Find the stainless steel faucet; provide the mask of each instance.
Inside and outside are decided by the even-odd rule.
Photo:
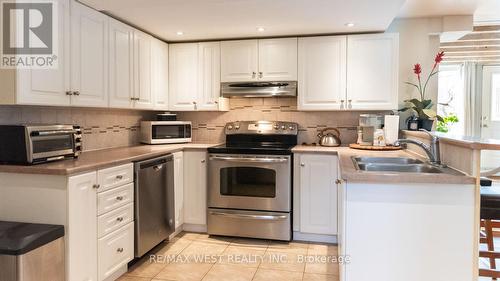
[[[407,139],[398,139],[394,144],[394,146],[400,146],[400,144],[405,143],[409,143],[414,144],[422,148],[426,153],[428,157],[431,164],[436,165],[441,165],[440,154],[440,150],[439,137],[438,137],[434,135],[430,132],[424,129],[419,130],[425,132],[431,137],[431,141],[430,145],[428,145],[422,142],[417,140]]]

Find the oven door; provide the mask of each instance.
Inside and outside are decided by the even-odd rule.
[[[208,206],[214,208],[225,208],[249,210],[254,210],[288,212],[291,210],[291,156],[276,156],[254,155],[218,154],[209,154],[209,171],[208,178],[209,182],[208,193]]]
[[[68,155],[74,154],[75,150],[75,130],[55,130],[53,131],[35,131],[31,132],[29,146],[31,153],[29,154],[28,161],[32,163],[36,162],[41,159],[47,160],[52,160],[61,159]]]

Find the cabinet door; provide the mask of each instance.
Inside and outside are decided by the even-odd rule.
[[[68,255],[67,259],[69,272],[68,271],[69,280],[76,281],[97,281],[97,199],[97,193],[94,187],[97,183],[97,177],[96,172],[91,172],[85,174],[69,177],[68,182],[68,229],[66,229],[66,233],[68,244]]]
[[[171,44],[169,48],[169,104],[170,110],[177,111],[185,111],[196,110],[197,107],[198,95],[198,43],[188,43],[186,44]]]
[[[307,233],[333,235],[337,234],[337,184],[336,184],[338,169],[338,157],[333,155],[301,154],[300,157],[300,188],[300,232]]]
[[[110,94],[109,101],[110,107],[121,108],[132,108],[133,106],[133,55],[133,28],[116,20],[109,18],[109,57],[110,61],[109,65],[110,87]]]
[[[383,33],[385,34],[353,35],[348,37],[347,80],[347,108],[369,110],[388,110],[397,109],[398,105],[398,82],[399,60],[399,38],[398,34]]]
[[[339,110],[344,102],[346,90],[346,36],[326,36],[324,37],[307,37],[298,39],[298,82],[300,86],[298,89],[298,110]]]
[[[79,106],[108,107],[108,44],[109,40],[108,35],[108,17],[102,13],[87,7],[75,1],[71,1],[71,89],[74,93],[72,97],[72,105]]]
[[[145,33],[135,30],[134,31],[134,99],[135,97],[134,107],[140,109],[150,109],[154,107],[154,101],[151,86],[152,82],[151,67],[151,45],[152,37]]]
[[[206,161],[207,155],[205,151],[185,151],[184,154],[184,223],[203,225],[206,225],[206,210],[207,206],[206,204],[207,196],[206,192],[207,188],[207,172]]]
[[[184,171],[183,152],[173,152],[174,160],[174,186],[175,208],[175,229],[179,228],[184,222]]]
[[[258,64],[258,40],[242,40],[240,41],[225,41],[221,42],[221,82],[228,82],[251,81],[257,80]]]
[[[58,36],[57,47],[58,67],[54,69],[21,69],[17,70],[17,80],[16,85],[17,91],[16,104],[22,104],[66,106],[70,105],[70,96],[65,93],[70,90],[69,76],[70,46],[70,30],[69,1],[65,0],[59,0],[57,8],[58,18]]]
[[[165,43],[157,39],[153,39],[152,50],[152,90],[155,102],[155,109],[162,110],[168,110],[168,45]]]
[[[208,42],[206,43],[199,43],[198,50],[199,53],[198,57],[199,61],[198,65],[199,85],[199,110],[211,110],[215,111],[218,110],[218,105],[220,94],[220,42]]]
[[[259,40],[259,50],[258,54],[259,60],[259,69],[258,76],[261,81],[297,81],[297,38],[284,38],[282,39],[271,39]]]

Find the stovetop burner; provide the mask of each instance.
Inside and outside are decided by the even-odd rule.
[[[209,153],[247,154],[263,154],[286,155],[291,154],[291,149],[297,144],[298,124],[292,122],[270,121],[239,121],[227,123],[225,127],[226,139],[226,143],[222,145],[207,149]]]

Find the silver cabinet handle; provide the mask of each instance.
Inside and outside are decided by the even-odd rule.
[[[118,196],[117,195],[116,200],[121,201],[125,198],[122,196]]]
[[[214,101],[215,104],[218,104],[218,101]]]
[[[118,222],[122,222],[123,221],[123,217],[119,217],[116,219]]]
[[[204,159],[200,161],[202,162],[200,163],[205,163],[207,161]]]
[[[259,72],[259,78],[263,78],[263,72]]]
[[[305,163],[300,163],[300,166],[304,167],[305,165]]]
[[[255,78],[256,76],[256,72],[252,72],[252,78]]]
[[[275,157],[277,158],[265,157],[261,158],[253,157],[234,157],[226,156],[228,157],[222,156],[212,156],[208,159],[212,160],[216,160],[232,162],[242,162],[263,163],[281,163],[286,162],[289,160],[287,158],[283,158]]]
[[[345,108],[344,104],[345,100],[341,100],[341,103],[340,108],[343,109]]]
[[[73,95],[78,96],[80,95],[80,92],[79,91],[75,91],[74,93],[73,91]]]
[[[118,248],[117,251],[119,253],[121,253],[125,250],[122,248]]]
[[[123,175],[118,175],[117,174],[116,179],[119,180],[123,179]]]
[[[341,184],[342,182],[342,180],[338,179],[336,179],[335,182],[337,184]]]
[[[99,189],[100,187],[100,185],[99,184],[95,184],[91,187],[93,187],[93,189]]]
[[[348,100],[348,109],[352,109],[352,100]]]
[[[66,95],[70,96],[74,94],[73,93],[72,91],[66,91]]]
[[[241,214],[237,214],[218,212],[210,211],[211,215],[228,217],[233,218],[253,219],[258,220],[283,220],[287,219],[287,216],[283,215],[259,215]]]

